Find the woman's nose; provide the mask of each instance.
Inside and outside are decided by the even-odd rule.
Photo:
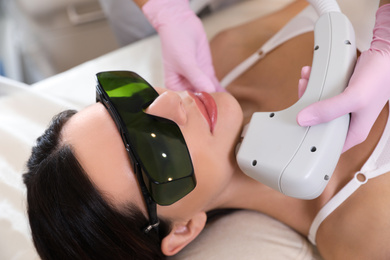
[[[183,104],[183,100],[177,92],[170,91],[166,91],[159,95],[158,98],[144,111],[149,114],[169,119],[173,121],[179,125],[184,125],[187,120],[187,115]]]

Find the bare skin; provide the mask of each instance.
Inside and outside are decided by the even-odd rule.
[[[390,240],[390,208],[388,207],[390,199],[390,175],[386,174],[369,181],[354,194],[323,222],[317,234],[318,248],[325,259],[386,259],[390,257],[388,247]],[[244,112],[244,122],[248,122],[254,111],[271,111],[280,110],[289,106],[298,100],[297,84],[301,68],[306,65],[311,65],[313,40],[313,33],[307,33],[287,42],[268,55],[231,84],[227,88],[238,100]],[[271,194],[269,200],[272,204],[266,208],[254,207],[286,223],[302,234],[307,236],[311,223],[319,209],[347,183],[362,166],[374,149],[380,138],[388,117],[388,107],[386,106],[380,115],[365,142],[351,149],[342,155],[332,178],[324,193],[317,199],[310,201],[302,201],[284,198],[277,194]],[[305,1],[298,1],[276,14],[259,19],[245,25],[228,30],[218,35],[211,43],[211,48],[218,78],[222,78],[236,65],[254,52],[272,35],[307,4]]]
[[[195,169],[197,187],[189,194],[177,202],[169,206],[158,206],[157,211],[159,216],[172,220],[172,230],[162,241],[161,249],[165,255],[174,255],[194,239],[205,226],[207,211],[220,208],[242,208],[255,210],[269,215],[288,225],[306,237],[313,220],[320,208],[344,186],[362,166],[372,152],[381,136],[388,117],[387,105],[383,110],[366,141],[343,154],[330,182],[322,195],[318,198],[310,201],[300,200],[288,197],[248,177],[240,171],[235,160],[234,150],[242,129],[242,122],[247,123],[253,112],[269,110],[280,110],[296,102],[298,98],[298,81],[301,67],[312,63],[313,34],[307,33],[285,43],[270,53],[230,85],[228,89],[235,98],[227,93],[211,93],[218,109],[218,118],[213,132],[201,112],[201,108],[189,92],[175,92],[157,88],[160,95],[147,109],[147,113],[170,119],[180,127],[188,146]],[[358,190],[321,224],[317,235],[318,248],[325,259],[389,259],[390,220],[390,174],[385,174],[370,181]],[[132,168],[115,125],[105,108],[99,102],[78,113],[67,122],[62,134],[62,141],[72,146],[80,163],[105,198],[120,208],[129,202],[146,211]],[[219,34],[211,43],[211,47],[217,75],[220,79],[237,64],[255,51],[285,23],[306,5],[306,1],[297,1],[279,12]]]

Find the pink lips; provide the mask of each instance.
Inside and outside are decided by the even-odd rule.
[[[209,124],[211,133],[213,133],[214,128],[217,121],[217,107],[215,101],[210,94],[209,94],[205,92],[201,92],[193,93],[189,92],[189,94],[195,101],[201,112],[208,123]]]

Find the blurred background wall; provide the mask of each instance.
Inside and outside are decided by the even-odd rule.
[[[118,45],[98,0],[0,0],[0,75],[31,84],[45,78],[66,70],[84,62],[116,49]]]

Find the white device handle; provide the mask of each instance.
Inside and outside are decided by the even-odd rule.
[[[244,137],[237,154],[237,160],[242,171],[251,177],[289,196],[302,199],[312,199],[317,197],[322,193],[336,166],[344,144],[349,124],[349,116],[345,115],[330,122],[310,127],[302,127],[297,124],[296,119],[298,112],[314,102],[332,97],[342,92],[347,85],[356,61],[356,50],[354,32],[353,28],[346,16],[339,12],[330,12],[322,15],[316,23],[314,33],[315,47],[312,68],[307,88],[301,99],[289,108],[281,111],[260,112],[254,113],[248,127],[243,133]]]

